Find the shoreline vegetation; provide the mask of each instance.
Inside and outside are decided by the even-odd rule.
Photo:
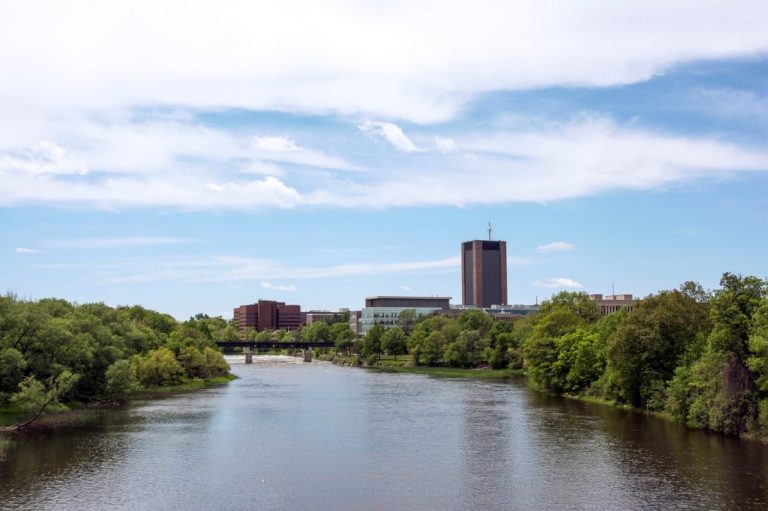
[[[706,291],[696,282],[684,282],[679,289],[662,291],[637,301],[632,311],[622,310],[604,317],[585,293],[562,292],[543,302],[537,314],[509,322],[496,321],[480,310],[467,310],[455,317],[437,316],[418,318],[413,314],[402,313],[397,326],[385,330],[375,325],[361,341],[345,344],[337,341],[338,352],[346,355],[326,358],[340,364],[367,367],[377,370],[463,377],[494,377],[507,374],[524,374],[530,386],[544,393],[630,409],[675,421],[694,429],[763,441],[768,440],[768,281],[757,277],[724,273],[718,290]],[[503,372],[483,374],[491,369]]]
[[[698,283],[686,282],[678,289],[658,292],[636,302],[632,311],[624,310],[605,316],[585,293],[561,292],[541,303],[538,313],[511,321],[499,321],[480,309],[466,309],[455,316],[437,315],[418,317],[413,309],[401,312],[394,327],[374,326],[359,340],[343,315],[331,324],[319,321],[295,331],[256,332],[248,329],[243,335],[249,340],[274,339],[281,341],[334,342],[336,349],[315,353],[316,359],[386,372],[422,374],[431,376],[506,379],[525,377],[529,386],[544,393],[636,410],[680,422],[691,428],[745,438],[768,439],[768,280],[725,273],[717,290],[705,291]],[[85,403],[125,399],[142,386],[148,394],[159,394],[175,388],[198,389],[206,378],[229,377],[229,366],[215,346],[215,340],[239,340],[241,333],[233,322],[200,314],[184,322],[137,306],[112,308],[99,304],[74,305],[62,300],[21,301],[9,295],[0,298],[0,410],[18,409],[32,417]]]
[[[239,333],[231,321],[200,314],[180,323],[169,315],[136,306],[112,308],[101,303],[75,304],[60,299],[22,300],[9,293],[0,297],[0,433],[61,424],[88,415],[82,411],[116,406],[132,397],[198,389],[232,379],[229,366],[215,344],[217,340],[237,339]]]

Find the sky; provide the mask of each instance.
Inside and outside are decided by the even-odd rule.
[[[269,2],[157,1],[106,2],[33,0],[0,4],[0,287],[25,299],[56,297],[80,303],[138,304],[183,318],[199,313],[231,317],[233,307],[265,298],[300,304],[303,309],[361,308],[367,295],[449,296],[461,304],[460,242],[486,238],[489,221],[493,238],[507,241],[509,303],[532,304],[562,290],[643,296],[693,280],[712,290],[725,271],[767,278],[768,242],[768,1],[514,1]]]

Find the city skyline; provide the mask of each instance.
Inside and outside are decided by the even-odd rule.
[[[185,318],[198,312],[229,317],[234,306],[266,299],[301,304],[303,309],[360,308],[366,295],[446,295],[461,303],[460,241],[483,238],[488,221],[494,224],[494,238],[507,240],[508,303],[532,304],[562,290],[642,296],[692,280],[714,289],[724,271],[765,277],[768,248],[768,4],[717,1],[706,4],[643,2],[616,9],[604,3],[558,3],[548,10],[529,2],[447,3],[434,10],[405,2],[396,6],[292,2],[227,10],[215,5],[134,3],[131,7],[33,2],[6,6],[0,20],[0,62],[7,80],[0,81],[0,286],[23,297],[141,305]]]

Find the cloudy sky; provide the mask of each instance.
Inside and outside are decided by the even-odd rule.
[[[33,1],[2,3],[0,13],[0,284],[24,298],[60,297],[80,302],[137,303],[184,317],[200,312],[230,316],[232,307],[264,298],[302,304],[302,308],[360,308],[365,296],[381,294],[445,295],[460,303],[459,243],[486,236],[491,221],[494,238],[508,241],[510,302],[532,303],[562,289],[644,295],[694,279],[713,289],[724,271],[767,276],[768,243],[768,3],[761,1],[657,1],[309,2]]]

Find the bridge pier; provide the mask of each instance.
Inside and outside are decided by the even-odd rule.
[[[311,362],[312,360],[312,351],[311,346],[310,348],[304,349],[302,350],[303,354],[303,361],[306,362]]]
[[[245,359],[245,363],[250,365],[253,361],[253,355],[250,346],[246,346],[245,348],[244,346]]]

